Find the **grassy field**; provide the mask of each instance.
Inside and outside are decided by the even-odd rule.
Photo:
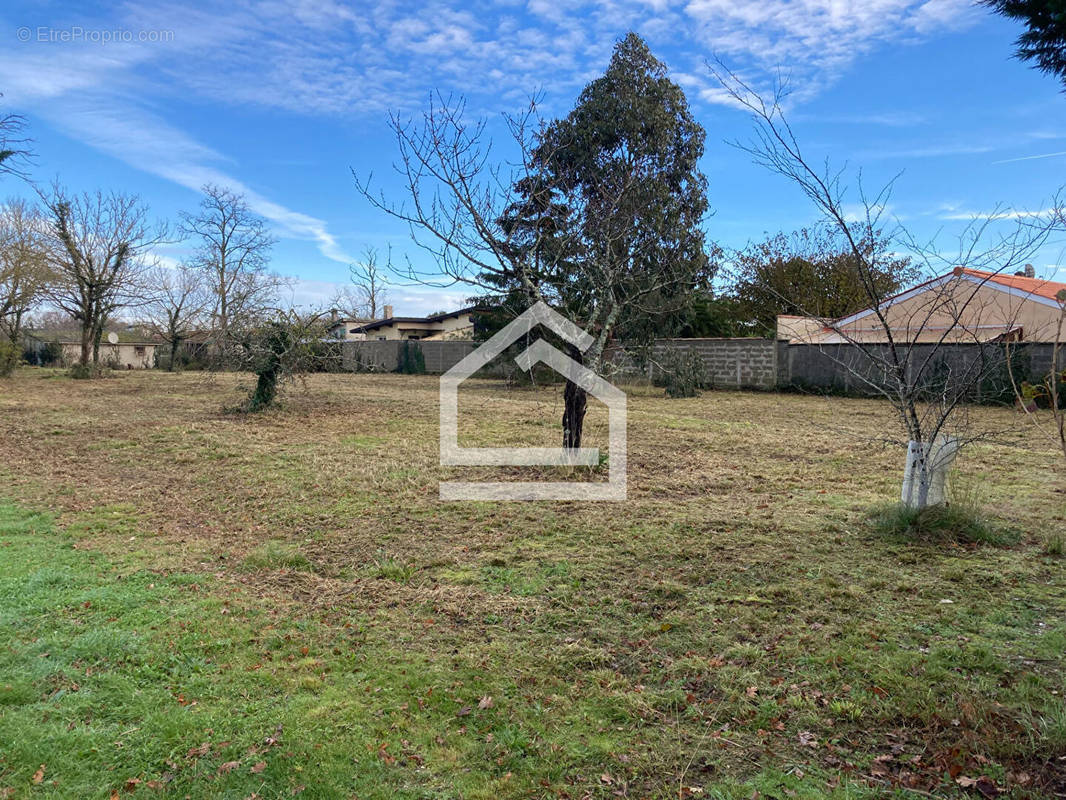
[[[667,400],[650,387],[631,392],[629,423],[630,499],[624,503],[439,503],[437,451],[437,383],[432,377],[377,375],[317,376],[289,394],[284,408],[255,417],[224,412],[248,386],[237,377],[123,372],[105,380],[75,382],[56,372],[25,369],[0,390],[0,797],[350,798],[699,797],[1066,796],[1066,560],[1060,556],[1066,524],[1066,469],[1005,409],[973,409],[974,425],[1003,434],[962,453],[955,495],[979,505],[1016,540],[1007,546],[916,543],[876,533],[868,511],[897,494],[903,454],[876,441],[892,428],[891,410],[879,402],[717,391],[692,400]],[[556,388],[516,389],[480,382],[463,395],[461,439],[470,443],[556,444],[562,397]],[[592,440],[604,435],[602,410],[591,411]]]

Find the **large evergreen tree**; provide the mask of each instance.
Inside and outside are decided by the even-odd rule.
[[[664,320],[675,319],[688,302],[695,285],[708,285],[710,268],[701,224],[707,210],[706,181],[697,164],[704,151],[705,132],[692,116],[683,90],[668,78],[666,69],[639,36],[632,32],[618,43],[605,74],[587,85],[566,117],[550,123],[539,133],[526,175],[515,187],[518,199],[507,209],[501,222],[504,229],[523,233],[510,239],[520,251],[517,258],[542,294],[595,336],[596,342],[586,353],[570,352],[571,357],[599,370],[605,345],[613,336],[631,342],[656,336]],[[567,384],[563,446],[579,447],[585,408],[585,394],[575,384]]]
[[[400,160],[395,165],[409,193],[409,203],[395,203],[357,177],[357,188],[372,205],[409,225],[414,242],[433,256],[434,270],[421,272],[410,266],[408,277],[436,287],[464,283],[494,296],[503,313],[514,313],[541,299],[557,307],[594,337],[594,344],[585,352],[570,355],[597,371],[610,338],[647,338],[659,331],[663,319],[682,321],[676,310],[685,307],[695,287],[708,286],[710,269],[701,224],[707,209],[706,180],[698,168],[706,134],[691,114],[684,94],[639,36],[631,33],[617,44],[605,74],[587,85],[567,117],[538,126],[535,105],[506,121],[523,157],[507,179],[505,165],[492,159],[485,125],[466,122],[463,102],[436,96],[417,122],[392,115]],[[565,447],[580,446],[585,397],[576,386],[568,383],[563,425]]]
[[[1066,4],[1061,0],[981,0],[982,4],[1007,17],[1023,22],[1027,30],[1016,39],[1016,56],[1024,60],[1034,61],[1038,69],[1053,75],[1066,85]]]

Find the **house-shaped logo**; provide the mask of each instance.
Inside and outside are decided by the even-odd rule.
[[[593,337],[542,302],[538,302],[442,375],[440,386],[440,463],[444,466],[524,466],[599,465],[599,448],[463,448],[458,445],[458,386],[540,324],[583,352],[593,344]],[[599,500],[620,501],[626,499],[626,396],[621,390],[540,338],[514,359],[521,369],[528,371],[536,364],[544,363],[606,405],[608,410],[608,482],[440,482],[441,500]]]

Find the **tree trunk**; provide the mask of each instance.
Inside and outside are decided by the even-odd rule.
[[[85,367],[89,366],[91,356],[92,344],[91,330],[87,326],[82,329],[81,335],[80,364]]]
[[[941,436],[932,442],[911,441],[908,448],[907,461],[901,495],[901,500],[904,505],[915,510],[921,510],[931,505],[939,505],[947,502],[946,491],[946,480],[948,471],[955,459],[959,445],[956,439]]]
[[[176,359],[179,346],[179,340],[176,336],[172,336],[171,341],[171,346],[170,361],[168,367],[168,371],[172,372],[176,371],[175,368]]]
[[[568,380],[564,392],[564,410],[562,422],[563,432],[563,448],[568,449],[576,449],[581,447],[583,428],[583,423],[587,407],[587,392],[576,384]],[[570,345],[568,354],[571,358],[579,363],[583,363],[583,354],[574,347]]]
[[[272,367],[259,373],[257,379],[257,383],[249,402],[249,410],[254,412],[268,408],[273,405],[277,392],[278,372],[276,368]]]

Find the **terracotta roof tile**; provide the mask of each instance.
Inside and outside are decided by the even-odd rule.
[[[1066,289],[1066,283],[1050,281],[1038,278],[1031,278],[1005,273],[995,273],[960,267],[955,269],[955,274],[964,274],[1011,288],[1048,299],[1055,300],[1058,292]]]

